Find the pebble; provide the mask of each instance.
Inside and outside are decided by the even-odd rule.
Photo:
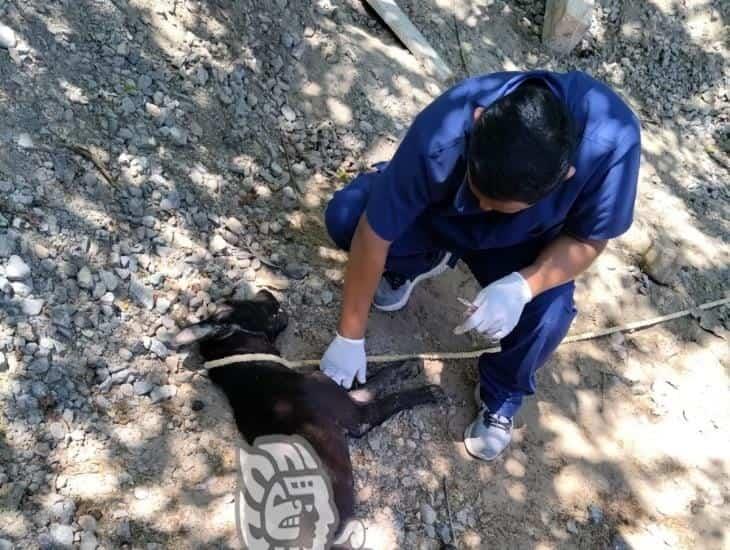
[[[95,550],[98,545],[98,541],[96,537],[92,532],[85,531],[81,533],[80,541],[79,550]]]
[[[78,523],[82,530],[88,532],[95,532],[97,527],[96,520],[92,515],[85,514],[78,518]]]
[[[150,398],[153,403],[158,403],[165,400],[169,399],[175,396],[177,392],[176,387],[171,385],[164,385],[162,386],[158,386],[153,388],[150,394]]]
[[[134,382],[133,386],[133,390],[135,394],[140,396],[145,395],[151,392],[154,386],[148,381],[143,379],[141,379]]]
[[[147,310],[152,310],[154,306],[154,297],[153,290],[147,286],[134,276],[130,277],[129,292],[130,296],[139,304]]]
[[[113,273],[109,271],[100,271],[100,277],[102,282],[106,290],[113,292],[117,287],[119,283],[118,277]]]
[[[23,259],[16,255],[12,255],[9,259],[6,268],[5,276],[11,281],[20,281],[30,276],[31,272],[30,268],[23,260]]]
[[[285,119],[289,122],[294,122],[296,119],[296,113],[290,106],[286,105],[285,105],[281,108],[281,112]]]
[[[21,307],[24,314],[30,316],[35,316],[39,314],[42,310],[45,300],[39,299],[25,298],[22,303]]]
[[[59,523],[65,525],[70,525],[77,507],[72,499],[63,498],[54,502],[51,507],[51,512],[55,520]]]
[[[91,289],[93,285],[93,277],[89,267],[83,266],[78,272],[76,277],[78,286],[85,289]]]
[[[234,217],[229,217],[226,221],[225,225],[231,232],[235,234],[241,236],[244,232],[244,227],[242,223],[238,219]]]
[[[7,539],[3,538],[0,538],[0,550],[13,550],[13,545],[11,541]]]
[[[15,251],[17,244],[17,240],[8,234],[0,234],[0,258],[4,258],[9,256]]]
[[[52,422],[49,427],[49,431],[54,438],[59,440],[64,438],[66,432],[63,424],[59,422]]]
[[[437,515],[433,508],[429,504],[425,503],[427,504],[422,504],[420,508],[420,512],[421,518],[424,523],[428,525],[432,525],[435,523]]]
[[[188,135],[186,131],[176,126],[169,127],[168,134],[174,143],[179,146],[186,146],[188,139]]]
[[[49,531],[50,537],[55,549],[62,550],[70,549],[73,547],[74,537],[74,533],[73,528],[69,525],[63,525],[58,523],[54,523],[50,525]]]
[[[17,39],[15,33],[12,28],[0,22],[0,48],[9,49],[15,47],[17,43]]]
[[[168,311],[172,304],[171,301],[163,297],[159,297],[156,301],[155,305],[155,309],[159,314],[164,314]]]
[[[567,522],[566,528],[569,533],[573,534],[577,534],[579,531],[577,523],[573,520],[572,519]]]
[[[588,508],[589,515],[591,520],[593,524],[600,524],[603,520],[604,515],[602,510],[598,505],[591,504]]]
[[[214,235],[211,239],[209,243],[209,247],[211,252],[215,254],[219,253],[227,249],[229,245],[222,236],[218,235]]]
[[[162,342],[156,338],[152,338],[150,344],[150,350],[158,357],[162,359],[168,357],[170,353],[166,346]]]

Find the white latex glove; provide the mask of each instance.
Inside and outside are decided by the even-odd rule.
[[[498,280],[485,287],[477,296],[473,303],[473,310],[463,324],[454,329],[454,334],[462,334],[471,330],[476,330],[489,338],[499,340],[507,336],[514,329],[518,322],[525,306],[533,297],[530,287],[524,278],[516,271]]]
[[[327,349],[320,362],[320,370],[339,385],[349,389],[352,385],[355,375],[360,383],[366,383],[366,368],[367,364],[364,343],[364,339],[356,340],[345,338],[338,334]]]

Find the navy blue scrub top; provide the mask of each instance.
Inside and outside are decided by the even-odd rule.
[[[581,72],[557,73],[543,71],[494,73],[465,80],[444,93],[417,116],[392,159],[373,182],[366,207],[366,216],[371,227],[383,239],[394,242],[414,223],[427,225],[436,241],[446,249],[461,252],[506,247],[537,240],[550,240],[562,233],[584,240],[600,240],[614,238],[629,229],[632,221],[640,160],[640,123],[625,102],[606,85]],[[569,107],[579,132],[579,142],[573,163],[577,173],[544,198],[519,213],[509,214],[481,211],[465,180],[467,145],[476,107],[485,107],[512,91],[524,81],[533,78],[541,79]]]

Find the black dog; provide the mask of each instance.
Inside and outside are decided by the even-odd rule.
[[[232,407],[238,429],[250,445],[261,435],[300,435],[310,443],[330,475],[341,526],[354,516],[354,491],[353,476],[346,436],[361,437],[399,411],[419,405],[437,403],[443,392],[436,386],[426,386],[377,398],[371,390],[375,385],[390,386],[404,369],[397,367],[383,368],[366,384],[366,400],[358,401],[321,372],[299,372],[273,361],[256,361],[211,368],[209,378],[224,391]],[[184,329],[175,337],[178,347],[199,342],[199,351],[206,362],[237,355],[260,353],[280,355],[272,342],[287,325],[287,314],[280,309],[278,301],[269,292],[261,291],[252,300],[231,302],[219,310],[214,317]]]

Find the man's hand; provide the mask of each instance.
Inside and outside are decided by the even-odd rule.
[[[464,323],[454,330],[454,334],[462,334],[471,330],[476,330],[490,338],[499,340],[507,336],[514,329],[518,322],[525,306],[533,297],[529,285],[517,271],[494,282],[483,289],[477,296],[473,303],[474,310]]]
[[[337,334],[326,351],[320,362],[320,368],[325,374],[339,385],[347,389],[351,387],[355,376],[360,383],[366,383],[366,367],[367,363],[364,343],[364,339],[356,340],[345,338]]]

